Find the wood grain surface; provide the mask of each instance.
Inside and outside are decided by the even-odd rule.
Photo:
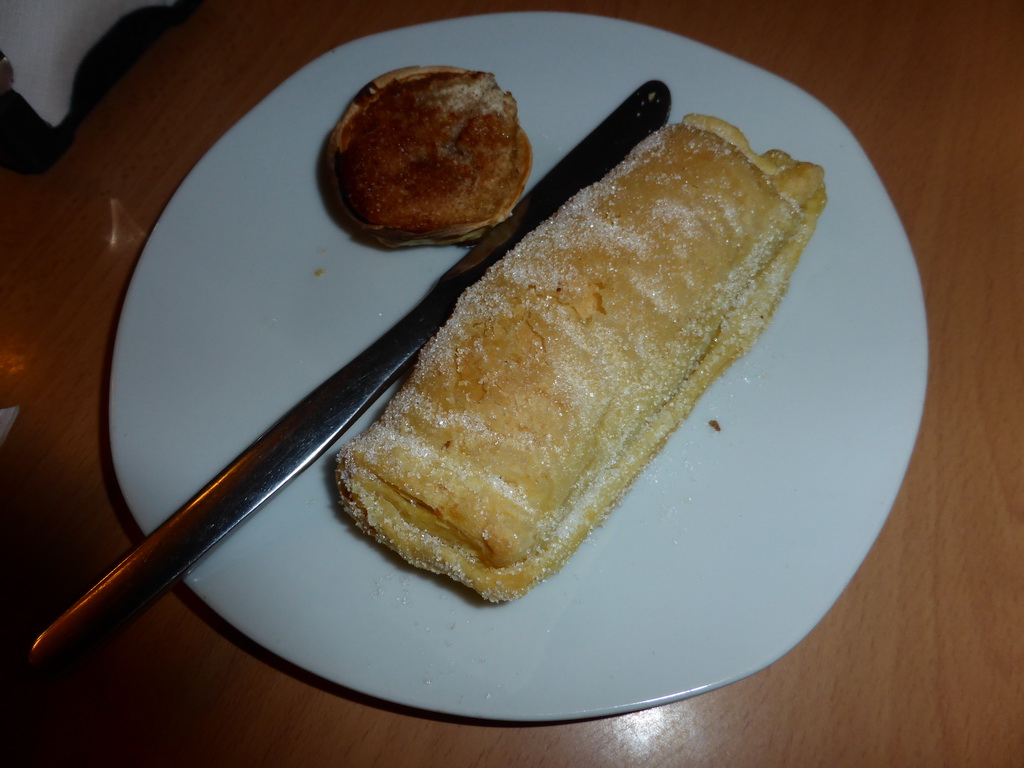
[[[495,2],[486,6],[463,0],[316,3],[291,0],[205,0],[187,22],[161,37],[88,116],[68,153],[44,175],[22,176],[0,168],[0,407],[20,406],[19,416],[0,452],[0,572],[2,580],[0,766],[623,766],[1024,766],[1024,234],[1024,5],[1017,0],[793,1],[785,5],[750,0]],[[484,12],[558,10],[600,14],[655,25],[734,54],[796,83],[832,109],[857,136],[878,170],[905,225],[919,265],[929,317],[930,371],[922,429],[901,493],[876,544],[836,605],[810,635],[778,663],[738,683],[688,700],[633,714],[575,723],[523,726],[460,721],[397,708],[328,686],[264,653],[179,588],[69,677],[41,680],[27,668],[27,650],[34,636],[122,554],[138,536],[113,476],[106,433],[107,375],[120,303],[148,234],[182,178],[227,129],[296,69],[339,44],[397,26]]]

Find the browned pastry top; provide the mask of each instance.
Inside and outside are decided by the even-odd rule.
[[[515,98],[500,89],[492,74],[444,67],[402,69],[379,78],[362,90],[345,114],[335,134],[335,170],[344,204],[358,220],[389,241],[448,241],[464,239],[506,217],[519,198],[529,173],[531,156],[528,140],[519,125]]]

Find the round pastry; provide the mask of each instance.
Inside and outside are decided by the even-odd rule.
[[[470,242],[477,239],[489,228],[507,218],[522,193],[530,173],[532,156],[529,140],[519,124],[515,98],[501,90],[492,74],[445,66],[403,68],[379,76],[361,90],[333,130],[328,147],[329,162],[343,206],[361,227],[389,246]]]

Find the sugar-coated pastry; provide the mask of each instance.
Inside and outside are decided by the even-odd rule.
[[[468,242],[479,238],[485,230],[508,217],[529,178],[532,162],[531,145],[519,122],[517,104],[511,93],[501,90],[493,74],[447,66],[402,68],[379,76],[361,90],[332,131],[327,151],[331,174],[343,205],[358,226],[389,246]]]
[[[463,294],[450,320],[422,352],[409,378],[371,428],[343,447],[337,473],[343,504],[359,527],[416,566],[452,577],[493,602],[517,598],[557,571],[612,508],[713,381],[752,346],[774,312],[826,200],[822,169],[776,150],[756,155],[738,129],[712,117],[691,116],[652,135],[603,180],[579,193]]]

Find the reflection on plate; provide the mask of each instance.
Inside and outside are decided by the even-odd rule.
[[[511,605],[483,605],[446,580],[411,569],[354,530],[337,510],[331,452],[193,570],[188,585],[239,630],[282,657],[335,683],[386,700],[438,712],[498,719],[551,720],[629,711],[724,685],[765,667],[803,638],[829,609],[867,553],[893,502],[915,439],[923,400],[927,353],[923,306],[913,257],[889,199],[857,142],[836,118],[807,94],[766,72],[681,37],[643,26],[590,16],[532,13],[480,16],[403,29],[355,41],[323,56],[292,77],[231,130],[193,170],[167,208],[142,255],[125,304],[114,356],[110,434],[116,469],[129,506],[143,530],[150,531],[300,397],[383,331],[460,255],[456,247],[394,252],[373,247],[338,226],[318,174],[323,140],[360,85],[398,65],[443,63],[490,71],[515,95],[535,150],[536,179],[641,82],[660,77],[673,88],[674,120],[691,111],[717,115],[743,128],[758,151],[777,146],[826,168],[830,203],[776,320],[754,350],[717,383],[604,527],[588,540],[562,573]]]

